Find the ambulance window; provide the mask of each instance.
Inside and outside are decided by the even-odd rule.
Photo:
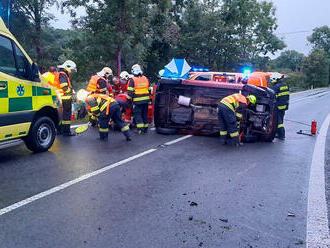
[[[14,56],[11,42],[9,39],[2,36],[0,36],[0,71],[5,73],[11,75],[15,76],[16,72],[16,69]]]
[[[23,53],[18,46],[14,45],[15,47],[16,54],[17,68],[17,76],[20,78],[25,79],[29,79],[30,74],[31,66],[29,62]]]

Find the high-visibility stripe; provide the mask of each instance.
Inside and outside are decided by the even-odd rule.
[[[60,86],[62,88],[69,85],[67,84],[69,83],[61,83]]]
[[[97,106],[93,107],[91,109],[92,112],[99,110],[99,107]]]
[[[129,126],[127,125],[125,126],[120,130],[123,132],[130,130]]]
[[[143,128],[144,126],[143,122],[142,124],[137,124],[137,128]]]
[[[221,103],[225,105],[230,108],[234,113],[235,111],[233,106],[231,106],[233,105],[227,102],[222,100]]]
[[[61,123],[64,125],[70,125],[71,123],[71,121],[65,121],[63,119]]]
[[[135,103],[137,101],[141,101],[150,100],[150,96],[145,96],[143,97],[138,97],[134,98]]]
[[[127,91],[134,91],[134,88],[133,87],[129,87],[128,86]]]
[[[280,124],[279,123],[278,128],[283,128],[284,126],[284,124]]]
[[[243,116],[243,115],[239,113],[236,113],[236,118],[237,116],[240,120]]]
[[[227,136],[228,132],[226,131],[220,131],[220,135],[223,136]]]
[[[99,128],[99,132],[108,132],[110,130],[107,128]]]
[[[135,92],[133,92],[137,95],[140,95],[149,94],[149,89],[147,88],[143,88],[141,89],[135,89]]]
[[[290,92],[288,91],[284,91],[286,92],[282,92],[276,95],[276,97],[287,96],[285,95],[290,95]]]
[[[278,106],[278,108],[279,110],[283,110],[287,108],[287,105],[282,105],[284,106]]]
[[[280,87],[280,89],[281,91],[288,90],[288,86],[284,86]]]
[[[71,96],[62,96],[62,98],[61,96],[62,100],[70,100],[71,98]]]
[[[149,127],[149,124],[144,124],[144,127],[147,128]]]
[[[230,133],[230,137],[233,138],[239,136],[239,133],[237,132],[233,132],[235,133]]]
[[[128,100],[132,99],[132,97],[128,95],[127,94],[127,98]]]
[[[101,106],[100,111],[102,112],[110,103],[110,101],[107,101]]]

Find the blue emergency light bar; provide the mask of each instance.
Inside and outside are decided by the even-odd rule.
[[[192,66],[191,71],[196,72],[206,72],[210,71],[210,69],[201,67],[193,67]]]

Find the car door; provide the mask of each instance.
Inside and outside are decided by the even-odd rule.
[[[32,95],[33,97],[32,84],[28,80],[31,66],[20,49],[16,45],[13,40],[0,34],[0,139],[7,139],[26,135],[32,121],[33,115],[33,110]]]

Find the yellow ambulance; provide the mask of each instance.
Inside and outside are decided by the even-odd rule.
[[[38,67],[27,54],[15,38],[6,27],[2,19],[0,17],[0,148],[7,147],[16,142],[23,140],[28,148],[34,152],[40,152],[48,150],[52,145],[54,141],[59,121],[58,107],[60,106],[60,99],[55,89],[48,85],[46,81],[40,77]]]

